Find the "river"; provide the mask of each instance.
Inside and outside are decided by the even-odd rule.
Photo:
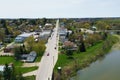
[[[102,58],[101,58],[95,62],[93,62],[90,66],[78,71],[76,76],[73,77],[69,80],[120,80],[120,50],[116,50],[109,52],[109,53]]]

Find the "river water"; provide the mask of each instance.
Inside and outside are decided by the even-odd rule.
[[[104,57],[91,64],[90,66],[78,71],[76,76],[73,77],[69,80],[120,80],[120,50],[117,50],[113,51],[108,54]]]

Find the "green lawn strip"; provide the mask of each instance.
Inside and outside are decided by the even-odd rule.
[[[41,56],[37,56],[36,60],[34,61],[36,62],[40,62],[41,58]]]
[[[16,72],[20,73],[19,72],[23,74],[24,73],[30,72],[38,69],[38,66],[34,66],[32,67],[15,67],[16,71]]]
[[[23,78],[26,80],[36,80],[36,78],[33,74],[33,76],[29,76]]]
[[[22,66],[23,63],[21,61],[17,61],[13,58],[15,57],[5,56],[0,56],[0,65],[3,65],[7,63],[7,64],[12,63],[16,66]]]

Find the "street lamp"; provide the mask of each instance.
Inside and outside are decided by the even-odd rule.
[[[59,75],[59,80],[61,80],[61,67],[59,67],[57,68]]]
[[[58,69],[58,72],[61,76],[61,67],[56,68]]]

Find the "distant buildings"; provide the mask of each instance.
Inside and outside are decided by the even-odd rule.
[[[47,40],[50,36],[52,31],[50,30],[43,30],[42,33],[41,31],[39,36],[40,40]]]
[[[62,43],[66,41],[67,41],[66,35],[67,37],[67,35],[72,33],[72,31],[71,30],[67,30],[67,28],[64,28],[63,26],[61,27],[60,27],[58,32],[59,32],[60,43],[61,41]]]
[[[33,35],[35,33],[31,32],[33,33],[25,33],[18,35],[15,39],[16,44],[17,43],[21,43],[24,42],[25,39]]]

